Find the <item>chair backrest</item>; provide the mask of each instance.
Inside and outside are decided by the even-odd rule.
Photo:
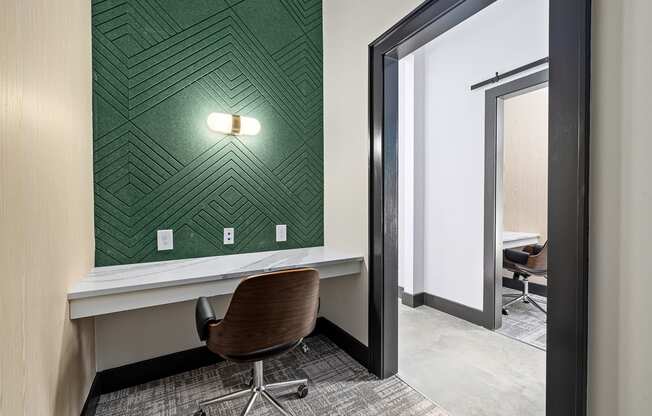
[[[530,254],[529,259],[528,257],[527,267],[533,270],[541,272],[547,272],[547,260],[548,242],[546,241],[542,248],[535,254]]]
[[[240,356],[258,353],[288,344],[295,343],[310,334],[314,329],[318,312],[319,298],[319,274],[317,270],[305,268],[261,274],[244,279],[235,291],[224,319],[219,323],[210,326],[207,345],[213,351],[225,357]]]

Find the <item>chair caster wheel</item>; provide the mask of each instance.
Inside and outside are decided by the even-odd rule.
[[[192,415],[194,416],[206,416],[205,410],[201,409],[199,410]]]
[[[298,387],[297,392],[297,396],[301,399],[305,398],[308,394],[309,390],[307,385],[302,385]]]
[[[509,313],[506,309],[502,309],[502,315],[507,316],[509,315]]]

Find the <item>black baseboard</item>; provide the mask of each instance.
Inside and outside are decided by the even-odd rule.
[[[363,344],[354,337],[344,330],[324,317],[317,318],[317,323],[315,333],[325,335],[340,348],[366,368],[368,368],[369,362],[369,350],[367,346]]]
[[[401,298],[402,304],[410,307],[414,308],[425,305],[425,293],[411,294],[404,292]]]
[[[104,394],[141,384],[195,369],[211,365],[223,361],[221,357],[209,351],[207,347],[203,346],[198,348],[179,352],[111,369],[105,370],[99,373],[101,381],[101,392]]]
[[[428,293],[424,293],[424,304],[430,307],[459,318],[481,326],[485,326],[486,320],[482,310],[478,310],[462,304],[433,295]]]
[[[398,288],[399,292],[399,298],[401,299],[401,303],[404,305],[415,308],[424,305],[425,300],[424,293],[419,293],[413,295],[405,292],[404,288],[399,286]]]
[[[489,324],[482,311],[424,292],[412,295],[403,291],[399,288],[402,304],[411,307],[418,307],[424,305],[438,310],[478,325],[488,327]],[[529,287],[530,293],[541,296],[547,297],[547,286],[530,282]],[[515,279],[503,277],[503,286],[513,289],[523,291],[523,282]]]
[[[87,400],[81,412],[81,416],[94,416],[100,395],[116,391],[195,369],[221,362],[222,358],[211,352],[205,347],[200,347],[163,356],[102,371],[97,373],[91,387]],[[369,348],[363,344],[344,330],[325,318],[319,317],[315,329],[311,335],[321,334],[327,337],[348,354],[366,368],[369,362]]]
[[[515,290],[522,291],[524,286],[522,281],[518,280],[508,277],[503,277],[502,283],[504,287],[510,288]],[[547,286],[536,283],[530,282],[529,285],[529,292],[536,295],[547,297]]]
[[[99,400],[101,394],[100,377],[96,374],[91,385],[87,398],[81,411],[81,416],[95,416],[96,410]]]
[[[401,294],[401,303],[404,305],[415,308],[424,305],[436,309],[453,316],[460,318],[478,325],[485,326],[485,318],[482,311],[474,309],[469,307],[428,293],[422,292],[414,295],[403,292],[401,293],[402,288],[398,287]]]

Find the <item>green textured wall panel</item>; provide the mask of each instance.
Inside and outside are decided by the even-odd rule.
[[[320,0],[96,0],[92,2],[93,24],[93,72],[96,265],[100,266],[323,245],[323,162],[322,11]],[[213,111],[256,117],[263,125],[259,136],[235,137],[212,133],[206,126],[206,117]],[[174,229],[174,251],[157,252],[156,230]],[[288,242],[275,243],[275,224],[288,224]],[[235,227],[235,246],[222,245],[224,227]]]

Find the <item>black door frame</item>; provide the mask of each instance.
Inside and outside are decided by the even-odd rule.
[[[549,69],[545,69],[499,85],[485,91],[485,182],[484,189],[485,193],[484,204],[484,277],[483,310],[484,326],[490,329],[500,328],[502,324],[503,265],[502,256],[503,249],[502,232],[498,232],[498,225],[503,223],[503,160],[502,108],[504,100],[542,88],[548,85],[549,77]]]
[[[550,0],[549,73],[549,239],[548,333],[546,414],[550,416],[586,416],[588,291],[588,206],[590,51],[591,0]],[[369,181],[369,260],[369,368],[382,379],[397,373],[398,365],[398,314],[396,302],[398,295],[398,215],[398,139],[398,60],[489,5],[496,0],[428,0],[369,45],[370,176]]]

